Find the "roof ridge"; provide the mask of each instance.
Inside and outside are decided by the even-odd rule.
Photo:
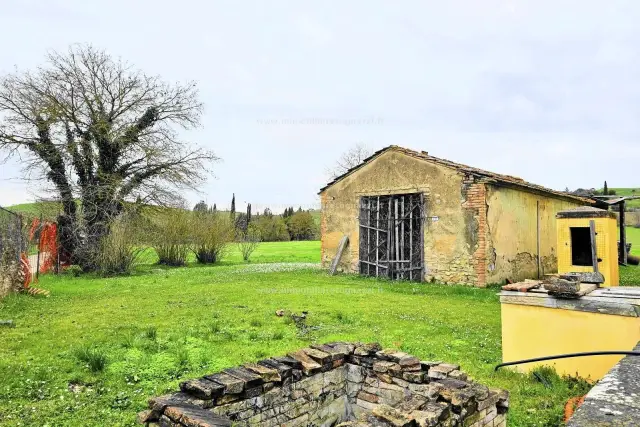
[[[512,185],[550,194],[559,197],[568,198],[585,203],[594,203],[593,200],[555,190],[536,184],[527,181],[520,177],[504,174],[497,173],[459,163],[430,155],[427,151],[418,151],[408,148],[392,144],[377,151],[365,159],[359,164],[351,168],[341,175],[335,178],[320,189],[320,193],[332,185],[346,177],[385,152],[392,150],[427,161],[432,161],[470,174],[483,176],[503,183]]]

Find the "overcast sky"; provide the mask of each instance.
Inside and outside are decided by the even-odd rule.
[[[40,65],[49,49],[64,50],[72,43],[90,43],[128,61],[149,74],[158,74],[170,81],[197,80],[205,107],[202,128],[187,135],[191,141],[211,148],[224,160],[215,167],[215,177],[201,187],[202,194],[186,195],[193,204],[200,198],[226,208],[234,191],[240,207],[247,200],[257,209],[269,204],[280,211],[284,205],[316,206],[318,189],[328,180],[324,172],[344,150],[359,142],[374,149],[393,144],[426,151],[433,155],[522,178],[552,188],[601,187],[605,178],[610,186],[640,186],[635,166],[640,164],[640,57],[640,5],[639,1],[499,0],[395,1],[354,0],[322,1],[109,0],[0,0],[1,74]],[[20,181],[20,166],[15,162],[0,166],[0,206],[29,201],[39,195]]]

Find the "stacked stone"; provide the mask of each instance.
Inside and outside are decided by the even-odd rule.
[[[238,425],[279,426],[331,426],[339,424],[357,426],[498,426],[506,425],[505,416],[508,406],[508,395],[504,391],[492,390],[470,381],[458,366],[435,362],[421,362],[413,356],[393,350],[382,350],[379,344],[346,343],[338,342],[311,346],[281,357],[275,357],[181,383],[181,392],[155,398],[149,401],[149,410],[139,413],[139,422],[164,427],[206,427]]]

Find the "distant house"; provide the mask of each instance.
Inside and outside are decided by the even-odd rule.
[[[396,146],[390,146],[375,153],[362,163],[332,181],[320,191],[322,209],[321,222],[322,264],[327,267],[336,255],[340,241],[344,235],[349,236],[349,243],[341,258],[339,269],[368,275],[412,280],[467,284],[477,286],[538,277],[557,270],[556,231],[556,215],[558,211],[591,204],[591,200],[529,183],[519,178],[485,171]]]

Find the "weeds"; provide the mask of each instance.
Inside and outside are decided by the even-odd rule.
[[[95,347],[90,347],[81,347],[75,351],[75,357],[80,361],[86,364],[87,367],[93,372],[99,372],[103,371],[107,364],[107,358],[105,353],[101,350]]]
[[[152,341],[156,341],[157,337],[157,328],[154,326],[149,326],[144,332],[144,337]]]

